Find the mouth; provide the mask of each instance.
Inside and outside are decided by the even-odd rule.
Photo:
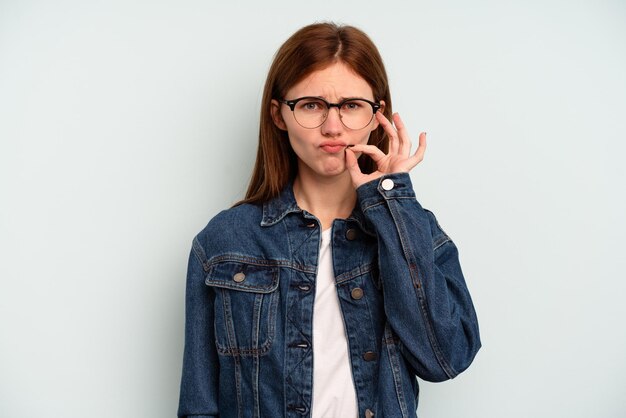
[[[320,147],[322,150],[328,153],[337,153],[341,152],[345,149],[347,145],[343,142],[339,141],[328,141],[321,144]]]

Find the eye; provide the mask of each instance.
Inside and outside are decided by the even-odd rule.
[[[363,104],[361,101],[355,100],[350,100],[352,101],[348,101],[343,104],[342,109],[348,111],[355,111],[360,109],[363,108]]]
[[[320,100],[311,99],[308,99],[298,102],[298,108],[303,111],[310,112],[322,111],[326,108],[325,104]]]

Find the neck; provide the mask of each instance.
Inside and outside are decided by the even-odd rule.
[[[300,170],[294,181],[293,189],[295,198],[297,203],[300,208],[316,216],[320,221],[324,230],[331,226],[333,220],[338,218],[343,219],[347,218],[352,212],[356,203],[356,191],[353,185],[348,171],[336,176],[328,177],[323,177],[312,175],[305,170]]]

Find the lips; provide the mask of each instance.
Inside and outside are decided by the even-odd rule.
[[[320,149],[321,147],[323,151],[330,153],[335,153],[342,152],[346,147],[346,143],[342,141],[324,141],[320,146]]]

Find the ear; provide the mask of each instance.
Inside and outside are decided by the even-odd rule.
[[[380,102],[380,104],[381,106],[377,112],[379,112],[384,113],[385,107],[385,103],[382,99]],[[378,120],[375,117],[373,126],[371,130],[372,131],[376,130],[378,128],[379,124]]]
[[[270,108],[272,119],[275,125],[280,129],[286,131],[287,129],[286,125],[282,116],[281,109],[281,104],[277,100],[273,99],[271,101]]]

